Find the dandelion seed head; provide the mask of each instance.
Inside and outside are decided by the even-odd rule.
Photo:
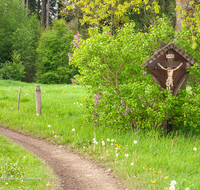
[[[173,185],[169,187],[169,190],[175,190],[175,186]]]
[[[195,147],[192,149],[195,151],[197,151],[197,148]]]
[[[170,185],[174,186],[174,184],[175,186],[177,182],[174,180],[172,180]]]
[[[102,143],[102,147],[103,145],[104,147],[105,143],[104,141],[100,142]]]

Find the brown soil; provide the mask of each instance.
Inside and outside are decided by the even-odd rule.
[[[124,190],[125,188],[121,185],[117,179],[112,176],[110,172],[106,171],[106,168],[101,167],[94,163],[85,159],[81,156],[71,151],[65,147],[52,144],[47,141],[43,139],[39,139],[34,137],[17,132],[7,128],[0,127],[0,134],[12,141],[15,142],[31,152],[44,160],[53,170],[58,177],[60,182],[61,180],[60,189],[67,190]]]

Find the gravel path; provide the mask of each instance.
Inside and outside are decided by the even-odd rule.
[[[53,170],[58,177],[61,182],[60,189],[67,190],[122,190],[126,189],[119,183],[119,181],[103,168],[83,158],[77,154],[72,152],[68,149],[62,146],[55,145],[50,143],[45,140],[36,138],[31,136],[20,133],[7,128],[0,127],[0,134],[12,141],[15,142],[39,157],[46,161],[46,162]]]

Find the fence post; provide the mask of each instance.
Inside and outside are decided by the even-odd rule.
[[[19,86],[18,101],[17,110],[19,111],[20,98],[21,91],[21,87]]]
[[[36,98],[36,113],[40,115],[41,113],[41,93],[40,86],[36,84],[35,88]]]

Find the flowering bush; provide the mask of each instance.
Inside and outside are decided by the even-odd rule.
[[[87,85],[90,93],[89,97],[85,100],[85,104],[87,107],[89,117],[95,124],[99,124],[110,127],[117,127],[125,129],[129,128],[142,127],[156,128],[163,125],[163,122],[169,118],[173,118],[173,123],[179,125],[185,118],[185,114],[183,117],[182,113],[187,114],[185,110],[185,103],[191,100],[186,98],[185,100],[186,92],[182,91],[178,97],[174,97],[165,89],[159,90],[158,85],[154,83],[151,76],[143,66],[143,62],[147,60],[153,53],[166,44],[173,40],[174,32],[173,28],[168,25],[165,18],[160,18],[150,26],[148,33],[143,33],[134,30],[134,23],[125,25],[124,28],[117,31],[116,36],[109,35],[110,30],[108,27],[104,27],[102,32],[99,32],[98,28],[92,29],[89,32],[91,37],[86,40],[81,39],[74,39],[73,43],[75,44],[80,43],[74,49],[73,57],[69,56],[72,62],[70,63],[78,67],[81,74],[74,79],[82,85]],[[181,40],[181,33],[178,39]],[[200,113],[199,108],[197,113]]]

